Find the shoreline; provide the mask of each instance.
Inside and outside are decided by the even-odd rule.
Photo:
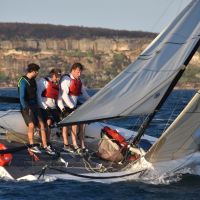
[[[177,83],[175,87],[173,88],[175,89],[177,89],[182,90],[180,89],[187,90],[199,90],[200,88],[200,82],[194,82],[196,83],[188,82],[186,83]],[[2,84],[0,82],[0,89],[15,89],[17,88],[16,85],[10,84],[6,84],[8,85]],[[99,90],[101,89],[100,87],[90,88],[92,87],[87,87],[87,89]]]
[[[199,90],[200,88],[200,84],[199,82],[198,86],[198,88],[196,83],[195,86],[192,87],[192,85],[189,85],[187,84],[183,86],[184,85],[180,86],[176,86],[175,85],[174,90]],[[17,87],[12,87],[0,86],[0,89],[17,89]],[[99,90],[102,88],[88,88],[87,89]]]

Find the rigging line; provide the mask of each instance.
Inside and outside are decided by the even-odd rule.
[[[179,147],[177,151],[180,151],[181,149],[192,135],[193,133],[190,134],[190,136],[189,134],[187,138],[185,138],[185,142]],[[155,148],[154,147],[152,152],[153,153],[157,150],[157,146],[159,146],[159,143],[158,142],[154,144]],[[189,113],[194,113],[192,112],[186,112]],[[193,137],[194,142],[195,144],[195,140]],[[165,131],[164,129],[163,134]],[[183,94],[183,92],[180,93]],[[182,97],[184,96],[182,95],[181,95]],[[174,151],[173,155],[175,153]],[[196,144],[198,145],[197,142]],[[179,99],[178,97],[177,99]],[[188,103],[187,102],[187,104],[188,104]]]
[[[183,99],[183,90],[179,96],[179,98],[176,98],[176,102],[170,115],[168,119],[166,125],[165,123],[165,128],[163,130],[163,134],[169,126],[170,125],[169,121],[170,122],[171,119],[172,121],[172,117],[175,112],[177,107],[179,104],[179,100],[182,99]]]
[[[96,163],[96,167],[95,168],[91,166],[92,165],[88,162],[90,161],[88,161],[84,158],[83,157],[83,162],[85,166],[85,168],[87,171],[91,171],[95,173],[104,172],[105,172],[105,169],[107,172],[107,168],[105,168],[102,164]],[[97,165],[99,165],[98,169],[97,166]]]
[[[177,8],[177,13],[181,11],[180,10],[184,9],[182,8],[183,2],[183,0],[181,0]]]
[[[146,129],[149,125],[153,118],[157,112],[162,106],[170,94],[176,84],[182,75],[185,70],[185,68],[183,69],[181,69],[178,74],[176,74],[175,78],[173,80],[163,96],[160,101],[157,105],[154,111],[147,116],[148,117],[146,121],[142,124],[138,131],[138,133],[132,142],[132,144],[137,144],[140,140]]]
[[[144,116],[142,115],[140,117],[137,118],[137,120],[135,120],[132,118],[132,120],[134,122],[132,126],[130,129],[131,131],[136,131],[134,130],[134,127],[137,127],[140,124],[140,122],[143,122],[144,121]],[[131,140],[133,136],[134,137],[134,135],[131,136],[128,140]],[[135,122],[134,121],[135,121]]]
[[[7,132],[10,131],[8,130],[4,128],[2,129],[5,129],[7,134],[9,133],[10,135],[14,136],[25,145],[27,145],[25,140],[24,139],[19,137],[20,136],[16,136],[18,135],[11,132]],[[5,113],[5,114],[0,116],[0,118],[2,118],[8,114],[10,113],[8,112],[13,112],[13,110],[11,110]],[[2,119],[7,126],[8,126],[10,130],[11,131],[16,132],[8,125],[10,124],[6,123],[7,122]]]
[[[196,43],[194,47],[188,56],[185,60],[183,66],[185,66],[184,68],[180,69],[180,70],[176,75],[174,79],[172,81],[170,85],[162,98],[156,107],[153,113],[150,114],[149,117],[145,123],[141,125],[140,130],[139,128],[138,133],[137,135],[132,143],[132,144],[137,143],[138,143],[145,131],[148,126],[152,120],[156,113],[162,106],[166,100],[176,84],[181,77],[185,70],[188,64],[192,58],[195,52],[196,52],[200,45],[200,37],[199,39]]]
[[[150,31],[150,32],[154,32],[154,31],[157,26],[160,21],[161,23],[161,18],[162,20],[164,16],[166,16],[167,11],[168,11],[170,6],[174,1],[175,0],[171,0],[165,9],[162,13],[158,18],[157,20],[153,25]]]
[[[21,151],[33,146],[40,146],[38,143],[36,144],[31,145],[27,144],[23,145],[25,146],[20,146],[12,148],[4,149],[5,150],[0,150],[0,156],[2,154],[11,153],[15,153],[19,151]]]
[[[83,162],[85,166],[85,168],[87,171],[91,171],[95,173],[97,172],[92,168],[92,167],[89,162],[88,162],[84,159],[83,158]],[[87,165],[88,165],[88,166],[87,167]]]
[[[45,174],[47,167],[48,169],[48,165],[46,163],[46,165],[42,167],[40,174],[39,174],[37,179],[39,180],[41,177],[42,175],[43,179]]]
[[[131,128],[128,128],[129,130],[134,131],[134,127],[138,124],[140,123],[138,123],[140,120],[138,117],[137,120],[132,119],[130,120],[135,121],[134,124]],[[106,126],[101,123],[103,122],[98,122],[97,125],[98,126],[102,129],[103,128]],[[119,119],[125,119],[128,117],[122,117]],[[131,137],[127,139],[127,141],[131,139],[132,137],[131,135]],[[131,121],[130,124],[132,124]],[[115,120],[117,119],[112,119]],[[108,125],[110,125],[109,123]],[[111,125],[112,127],[112,124]],[[87,138],[87,135],[86,136]]]

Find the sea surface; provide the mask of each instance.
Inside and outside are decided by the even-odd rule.
[[[87,200],[115,200],[148,200],[152,199],[159,200],[163,199],[178,200],[176,199],[187,200],[200,199],[200,176],[188,174],[185,174],[174,177],[170,180],[166,181],[147,183],[138,181],[129,181],[110,184],[106,184],[90,182],[82,183],[84,182],[68,181],[59,180],[49,181],[10,181],[0,180],[0,199],[45,199],[60,200],[64,199],[69,200],[78,200],[82,199]],[[162,132],[167,128],[181,111],[195,93],[195,90],[174,90],[160,111],[156,115],[146,133],[153,136],[159,137]],[[137,129],[141,123],[142,119],[138,119],[131,117],[118,120],[111,120],[109,123],[130,129],[137,130]],[[16,89],[0,89],[0,96],[17,96],[17,92]],[[0,103],[0,110],[14,109],[18,109],[20,105],[16,104]],[[94,90],[89,92],[94,93]]]

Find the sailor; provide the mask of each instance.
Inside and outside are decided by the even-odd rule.
[[[71,70],[70,74],[66,74],[62,76],[60,83],[60,88],[58,101],[58,105],[61,111],[62,111],[63,117],[65,117],[75,110],[77,108],[78,102],[78,98],[81,94],[86,100],[90,98],[80,78],[83,70],[83,65],[80,63],[74,63],[71,68]],[[68,131],[69,127],[63,127],[62,132],[63,139],[64,143],[64,147],[63,150],[68,152],[72,152],[74,151],[79,154],[85,151],[86,151],[84,140],[84,130],[83,132],[84,125],[72,125],[71,129],[72,149],[69,144],[68,139]],[[79,127],[79,130],[80,148],[77,142],[77,132]]]
[[[39,126],[41,134],[41,138],[43,147],[45,149],[46,153],[51,155],[55,155],[55,153],[51,148],[50,146],[47,146],[46,129],[45,123],[43,122],[42,117],[37,101],[37,87],[35,79],[37,76],[40,68],[39,65],[35,64],[36,63],[32,63],[28,65],[27,70],[27,74],[21,77],[18,82],[18,90],[19,96],[22,115],[28,127],[28,139],[31,146],[30,150],[35,153],[41,153],[40,149],[36,146],[32,145],[34,144],[34,127]]]
[[[61,70],[57,68],[55,68],[51,70],[48,77],[44,77],[40,78],[37,82],[37,93],[38,103],[41,110],[44,121],[47,122],[48,127],[47,136],[47,141],[50,146],[50,130],[52,129],[48,128],[54,123],[56,123],[60,121],[60,113],[57,106],[57,102],[59,91],[59,83],[58,85],[61,75]]]

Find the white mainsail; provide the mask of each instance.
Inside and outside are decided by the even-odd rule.
[[[138,58],[135,62],[131,64],[120,74],[83,105],[70,115],[60,122],[61,125],[77,123],[81,122],[94,121],[116,117],[131,116],[135,115],[148,114],[153,112],[159,103],[177,74],[185,67],[185,62],[188,58],[198,42],[200,38],[200,0],[193,0],[176,18],[149,46]]]
[[[186,107],[177,118],[159,139],[150,149],[145,156],[146,160],[147,160],[152,163],[159,162],[174,160],[187,156],[195,152],[200,150],[200,89]]]

